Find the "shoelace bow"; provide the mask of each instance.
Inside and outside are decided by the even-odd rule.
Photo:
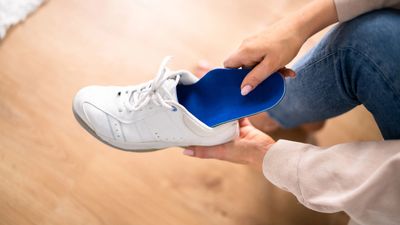
[[[146,85],[132,91],[123,102],[124,105],[128,110],[133,111],[140,110],[145,106],[151,101],[156,105],[163,106],[171,110],[177,110],[173,105],[168,104],[173,98],[169,91],[164,91],[163,94],[169,96],[165,100],[160,92],[160,90],[164,82],[169,79],[181,75],[177,72],[170,73],[166,67],[167,64],[171,58],[170,56],[164,58],[161,64],[158,72],[154,80],[151,81]]]

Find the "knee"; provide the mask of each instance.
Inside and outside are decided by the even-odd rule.
[[[397,40],[400,35],[400,12],[396,10],[386,9],[383,10],[379,10],[364,14],[350,21],[338,25],[330,35],[330,47],[337,49],[347,49],[351,48],[367,55],[373,55],[378,53],[399,52],[400,48],[400,42]]]
[[[372,63],[383,72],[390,74],[400,74],[400,68],[398,65],[398,60],[400,57],[400,43],[397,38],[400,37],[400,11],[388,9],[383,9],[365,14],[345,23],[340,24],[334,28],[330,34],[326,38],[327,48],[331,51],[341,52],[345,62],[350,61],[350,67],[355,67],[354,62],[362,57],[367,61]]]

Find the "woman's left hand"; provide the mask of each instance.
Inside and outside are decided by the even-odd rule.
[[[239,120],[240,136],[227,143],[219,145],[213,146],[191,146],[186,149],[183,153],[190,156],[201,158],[210,158],[228,161],[234,163],[247,164],[257,168],[261,169],[264,156],[269,148],[275,141],[271,137],[254,127],[247,118],[246,118]]]

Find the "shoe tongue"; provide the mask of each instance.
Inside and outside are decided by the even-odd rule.
[[[188,72],[183,72],[178,75],[169,79],[166,80],[162,85],[163,88],[162,88],[165,93],[165,91],[168,92],[172,96],[174,101],[178,102],[176,87],[177,87],[178,83],[185,85],[189,85],[195,83],[199,80],[197,77],[192,74]],[[168,98],[168,95],[164,96],[162,96]]]
[[[168,79],[167,80],[163,82],[162,87],[163,87],[163,91],[166,92],[170,93],[170,95],[174,98],[171,100],[178,101],[177,96],[177,94],[176,87],[179,81],[179,76],[176,76],[176,77]],[[163,97],[169,98],[169,95],[168,95],[164,93],[166,95]]]

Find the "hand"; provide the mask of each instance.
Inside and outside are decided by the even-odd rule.
[[[292,77],[296,74],[291,70],[284,67],[295,57],[306,40],[313,35],[327,26],[334,23],[338,20],[335,6],[333,0],[314,0],[309,3],[299,10],[276,23],[266,30],[251,37],[244,40],[239,49],[225,60],[224,66],[228,68],[250,67],[254,67],[250,73],[246,76],[241,85],[242,95],[246,95],[274,72],[279,70],[283,75]]]
[[[291,21],[283,20],[272,26],[268,29],[244,40],[238,49],[224,61],[224,66],[228,68],[250,67],[254,67],[244,79],[241,86],[242,91],[242,95],[246,95],[264,80],[274,72],[279,70],[282,75],[291,77],[295,76],[295,72],[285,67],[296,55],[305,41],[304,37],[294,29]]]
[[[185,155],[201,158],[210,158],[228,161],[234,163],[247,164],[257,168],[261,169],[264,156],[269,148],[275,141],[269,136],[254,127],[247,118],[239,119],[239,124],[240,134],[237,138],[230,142],[224,144],[213,146],[192,146],[187,148],[184,152]]]

